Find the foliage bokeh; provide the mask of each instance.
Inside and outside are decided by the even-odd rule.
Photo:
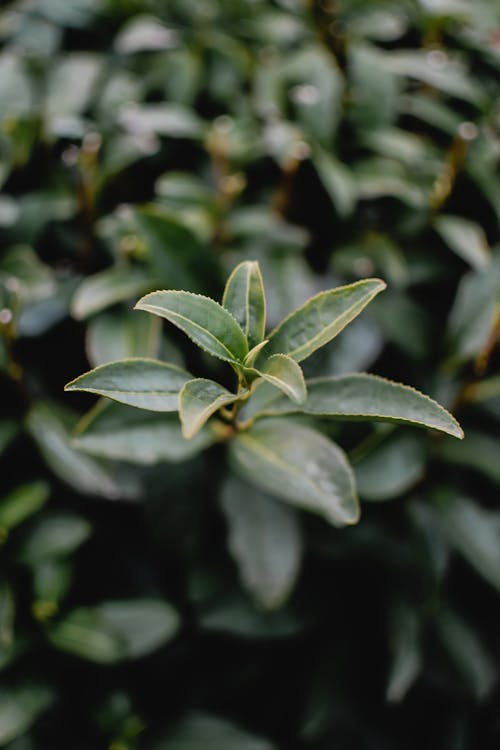
[[[320,750],[332,748],[498,747],[500,728],[495,710],[499,667],[500,515],[498,511],[500,386],[498,367],[500,257],[497,245],[500,216],[500,12],[490,0],[329,1],[272,0],[70,0],[16,0],[0,10],[0,362],[2,387],[0,537],[0,746],[21,750],[58,747],[169,750],[184,747]],[[98,456],[77,446],[74,429],[95,400],[63,391],[64,384],[90,366],[129,356],[153,356],[178,362],[207,377],[225,378],[224,366],[197,354],[175,333],[131,307],[141,295],[156,288],[182,288],[220,298],[225,277],[239,260],[259,260],[264,275],[271,326],[317,291],[377,274],[389,287],[357,321],[306,366],[310,375],[368,370],[429,392],[462,420],[464,442],[407,429],[336,423],[326,426],[353,461],[363,508],[359,526],[340,530],[281,504],[267,505],[247,487],[227,487],[223,452],[216,445],[197,457],[169,455],[166,424],[151,416],[107,424]]]

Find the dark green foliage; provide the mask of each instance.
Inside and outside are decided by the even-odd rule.
[[[13,750],[181,750],[272,750],[498,748],[498,720],[500,545],[498,432],[499,406],[500,213],[499,138],[500,11],[493,0],[337,0],[125,0],[17,0],[1,4],[0,22],[0,746]],[[335,490],[324,478],[325,466],[343,500],[357,483],[363,513],[356,527],[336,529],[311,506]],[[332,328],[331,288],[362,289],[365,277],[380,277],[388,286],[358,317],[370,294]],[[235,371],[252,394],[238,413],[243,427],[227,441],[235,400]],[[65,384],[91,368],[84,390],[113,397],[115,402],[62,390]],[[196,329],[179,326],[207,351],[199,350],[174,325],[196,299]],[[390,381],[405,383],[441,403],[461,421],[466,439],[455,441],[456,424],[432,401]],[[142,310],[163,305],[169,324],[133,306],[142,297]],[[269,449],[282,470],[278,476],[262,458]],[[201,331],[207,313],[217,330]],[[416,422],[442,430],[416,430]],[[182,392],[182,426],[176,414]]]

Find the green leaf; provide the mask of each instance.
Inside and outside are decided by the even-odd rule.
[[[161,346],[161,321],[153,316],[136,315],[135,311],[121,308],[114,308],[92,317],[87,326],[86,337],[86,352],[90,363],[94,367],[111,362],[138,357],[155,358],[159,357]],[[166,357],[168,361],[178,364],[178,357],[171,357],[169,351]]]
[[[190,380],[183,386],[179,398],[179,415],[182,426],[183,438],[190,439],[196,435],[210,417],[220,408],[235,402],[242,394],[236,395],[217,383],[208,379],[200,378]]]
[[[143,358],[132,358],[102,365],[80,376],[65,386],[65,391],[85,391],[110,398],[121,403],[143,409],[160,412],[177,411],[180,390],[192,376],[187,372],[176,366],[156,360]]]
[[[457,444],[448,442],[441,444],[439,453],[440,457],[447,462],[463,467],[470,467],[500,485],[500,466],[498,444],[498,436],[486,434],[475,429],[469,429],[462,443]]]
[[[275,415],[300,411],[307,414],[349,420],[372,420],[407,424],[435,429],[461,439],[463,432],[456,420],[444,408],[427,396],[412,388],[377,376],[364,373],[357,373],[349,375],[329,376],[307,380],[308,396],[306,401],[299,410],[282,398],[263,406],[262,414]]]
[[[298,362],[310,356],[314,351],[328,343],[352,320],[356,317],[375,296],[386,287],[385,282],[378,279],[366,279],[353,284],[322,292],[308,300],[303,306],[295,310],[274,329],[269,336],[269,342],[266,348],[266,354],[279,353],[287,354]]]
[[[244,366],[248,368],[252,368],[259,354],[263,348],[267,345],[268,341],[269,340],[265,339],[251,349],[246,356],[244,360]]]
[[[90,536],[92,531],[91,524],[85,519],[71,513],[59,513],[40,518],[35,526],[31,528],[19,550],[18,557],[23,562],[35,566],[47,560],[67,557],[74,553]]]
[[[261,369],[253,371],[265,380],[279,389],[290,399],[299,405],[305,403],[307,396],[307,389],[302,370],[295,360],[288,356],[283,354],[274,354],[266,361]]]
[[[402,432],[397,430],[357,463],[352,458],[356,482],[360,496],[363,500],[376,501],[384,501],[399,497],[406,492],[425,475],[426,462],[425,435],[414,432]]]
[[[145,296],[135,305],[136,309],[147,311],[165,318],[185,332],[192,341],[206,351],[216,357],[234,364],[238,364],[242,362],[248,352],[248,346],[244,333],[234,318],[226,309],[210,298],[185,291],[156,291]]]
[[[44,605],[52,605],[54,614],[58,605],[68,593],[70,589],[73,577],[73,567],[71,559],[63,558],[55,558],[51,557],[35,564],[33,567],[33,591],[36,597],[36,600]]]
[[[140,104],[134,103],[124,105],[120,111],[120,123],[125,129],[132,133],[139,131],[143,133],[160,135],[172,138],[201,139],[206,131],[206,125],[193,110],[176,103],[161,102],[163,103]]]
[[[2,420],[0,423],[0,455],[6,450],[9,445],[14,439],[19,431],[18,425],[12,420]]]
[[[386,692],[386,699],[393,704],[402,701],[417,678],[422,668],[421,638],[420,625],[417,615],[408,605],[400,603],[391,611],[390,626],[390,639],[391,661]]]
[[[495,267],[467,273],[460,281],[448,321],[447,336],[450,352],[454,360],[460,362],[477,356],[487,345],[496,323],[498,299],[500,294],[500,266],[497,261]]]
[[[436,618],[436,629],[443,646],[448,652],[458,671],[468,684],[474,695],[479,700],[483,700],[490,694],[496,681],[495,661],[487,651],[481,637],[463,620],[455,613],[450,610],[442,610]]]
[[[0,535],[2,529],[9,531],[23,521],[42,507],[48,499],[50,491],[47,483],[43,481],[33,482],[34,483],[20,485],[0,500]]]
[[[4,578],[0,578],[0,647],[9,647],[13,644],[14,636],[15,602],[12,589],[8,582]]]
[[[337,526],[356,523],[359,519],[359,506],[356,493],[353,473],[345,456],[339,447],[323,435],[315,430],[284,419],[267,419],[258,423],[232,440],[230,444],[230,455],[235,469],[241,476],[270,494],[305,509],[318,513]]]
[[[83,280],[76,292],[71,303],[71,313],[78,320],[82,320],[114,304],[134,298],[150,289],[154,285],[155,280],[151,273],[140,268],[116,266],[100,272]]]
[[[122,466],[119,472],[101,461],[84,455],[73,448],[71,434],[76,424],[76,417],[70,412],[52,403],[44,402],[35,404],[29,412],[27,420],[28,429],[36,443],[42,456],[51,470],[61,479],[80,493],[86,493],[111,499],[136,497],[139,491],[137,479],[124,471]]]
[[[302,557],[302,539],[296,515],[293,510],[233,476],[229,476],[223,486],[220,502],[227,520],[229,534],[228,543],[229,549],[238,566],[243,584],[261,606],[267,609],[279,608],[288,597],[297,577]]]
[[[113,402],[101,402],[83,419],[76,436],[72,441],[74,446],[90,455],[145,465],[153,465],[161,461],[176,462],[184,461],[194,456],[217,440],[216,430],[210,425],[203,429],[191,440],[186,440],[183,436],[177,415],[150,413]]]
[[[448,543],[486,580],[500,593],[500,512],[487,510],[472,500],[464,497],[450,497],[432,506],[432,514],[433,520]]]
[[[207,750],[211,748],[218,750],[274,750],[274,746],[268,741],[252,735],[241,729],[229,721],[201,713],[191,713],[175,725],[169,734],[157,744],[153,746],[153,750]]]
[[[435,229],[451,250],[477,270],[485,268],[490,261],[491,253],[485,233],[480,225],[460,216],[442,215],[436,218],[434,222]]]
[[[262,277],[258,262],[254,261],[245,261],[236,266],[227,280],[222,301],[223,307],[230,312],[242,329],[247,338],[249,349],[261,343],[264,337],[266,318],[266,307]]]
[[[205,606],[199,617],[200,623],[203,629],[210,632],[223,633],[235,637],[249,639],[281,639],[293,636],[303,632],[305,624],[304,618],[295,611],[282,608],[278,610],[265,610],[253,604],[249,597],[238,593],[216,599]]]
[[[315,146],[312,159],[314,166],[323,185],[338,213],[343,218],[351,216],[355,208],[358,196],[357,187],[354,176],[350,168],[345,164],[340,161],[329,151],[323,150],[319,146]]]
[[[5,687],[0,690],[0,747],[6,745],[29,730],[38,718],[42,714],[48,709],[54,698],[52,690],[45,685],[25,685],[7,688]]]
[[[83,607],[73,611],[48,631],[48,637],[53,646],[60,650],[68,652],[97,663],[112,663],[144,656],[158,649],[175,636],[180,626],[180,619],[173,607],[164,601],[149,599],[127,601],[111,601],[92,607]]]

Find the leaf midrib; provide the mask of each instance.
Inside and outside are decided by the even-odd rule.
[[[320,496],[325,498],[327,497],[318,483],[307,474],[298,471],[294,465],[288,463],[280,458],[273,452],[263,446],[259,441],[247,434],[239,436],[240,442],[246,443],[250,443],[255,452],[267,458],[272,465],[285,469],[302,480],[306,479],[309,484],[319,492]]]
[[[238,357],[228,349],[226,345],[212,333],[209,329],[205,328],[191,319],[179,313],[174,312],[167,309],[168,315],[186,322],[190,325],[205,333],[224,349],[228,354],[231,362],[240,363]],[[162,318],[165,314],[165,308],[164,308],[148,303],[141,309],[148,309],[160,312]],[[185,331],[186,335],[193,340],[187,331]]]

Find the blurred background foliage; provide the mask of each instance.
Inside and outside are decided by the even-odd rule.
[[[490,0],[15,0],[0,9],[0,472],[0,746],[15,750],[108,748],[112,750],[331,750],[438,747],[442,750],[499,748],[500,586],[499,440],[500,222],[500,6]],[[198,375],[228,377],[223,364],[210,361],[145,313],[130,311],[138,296],[157,288],[183,288],[219,297],[228,271],[243,259],[258,259],[264,272],[271,325],[315,291],[373,274],[386,279],[388,288],[353,325],[306,365],[309,375],[367,370],[423,388],[456,413],[467,432],[463,443],[405,428],[334,424],[325,426],[351,455],[363,504],[363,518],[355,528],[340,530],[227,480],[220,446],[194,457],[170,443],[172,425],[161,415],[107,408],[75,439],[75,426],[94,399],[62,393],[63,384],[91,366],[127,356],[156,356],[187,365]]]

